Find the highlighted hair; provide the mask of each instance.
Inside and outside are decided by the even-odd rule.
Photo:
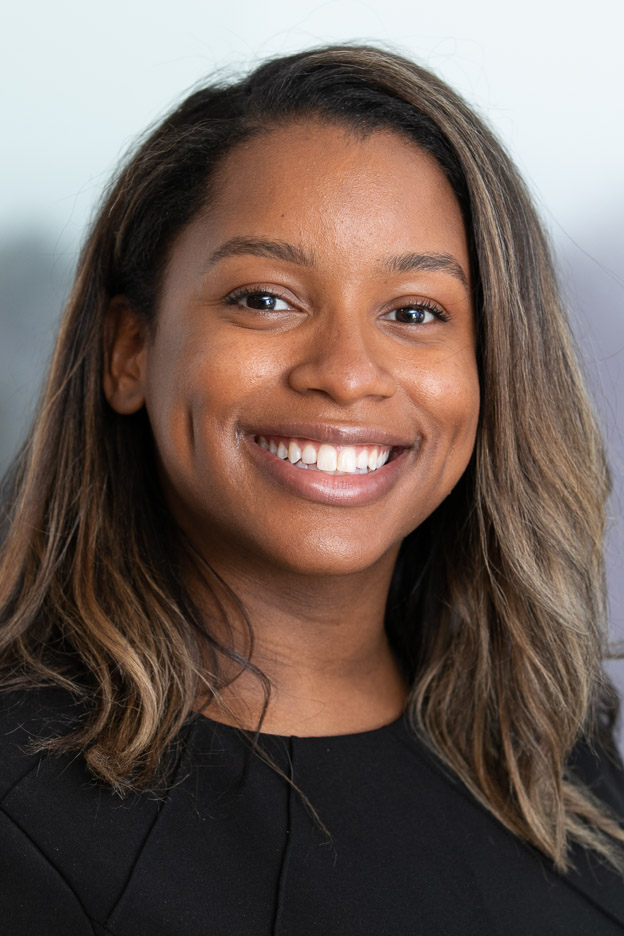
[[[166,756],[200,696],[218,696],[226,658],[252,669],[270,692],[266,678],[251,664],[253,629],[246,658],[218,640],[193,601],[183,571],[191,561],[210,586],[224,623],[244,614],[224,582],[202,567],[171,520],[158,487],[151,433],[145,412],[120,417],[107,404],[102,393],[104,317],[112,296],[123,293],[147,322],[152,324],[165,265],[174,237],[207,205],[220,163],[237,144],[282,122],[312,117],[339,123],[365,135],[381,128],[403,134],[434,156],[452,184],[464,214],[472,254],[482,405],[475,454],[462,480],[442,506],[402,544],[386,613],[389,636],[411,680],[409,715],[414,729],[499,821],[566,871],[570,841],[591,848],[622,870],[623,833],[607,809],[565,771],[575,742],[608,739],[617,704],[601,665],[607,649],[603,553],[605,505],[611,487],[603,444],[587,395],[559,295],[548,244],[522,182],[500,144],[465,102],[429,71],[397,55],[367,46],[323,48],[267,62],[241,81],[201,88],[144,138],[107,193],[85,245],[33,429],[5,484],[6,527],[0,560],[0,685],[7,688],[52,684],[64,687],[85,702],[85,715],[72,733],[41,743],[51,750],[81,750],[92,772],[121,792],[155,786],[163,776]]]

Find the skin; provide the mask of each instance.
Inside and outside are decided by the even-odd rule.
[[[175,518],[198,550],[238,594],[252,621],[256,640],[253,660],[270,678],[273,692],[262,730],[278,734],[325,735],[370,730],[394,720],[405,707],[406,685],[386,640],[383,623],[388,588],[401,540],[427,517],[451,491],[467,467],[474,445],[480,403],[467,240],[457,199],[437,163],[418,146],[393,133],[378,131],[362,139],[339,127],[308,121],[277,128],[239,147],[223,162],[215,202],[181,232],[171,251],[160,298],[155,335],[148,338],[125,297],[115,297],[108,313],[105,394],[116,411],[129,414],[146,405],[155,437],[164,492]],[[288,420],[327,426],[384,428],[405,442],[400,473],[383,495],[367,504],[321,503],[290,490],[259,465],[253,432]],[[264,699],[255,679],[243,673],[206,712],[211,718],[256,725]],[[305,253],[311,266],[283,257],[239,253],[211,261],[215,252],[231,239],[244,237],[284,242]],[[453,269],[389,269],[389,258],[411,254],[441,254],[453,258],[465,280]],[[273,311],[249,309],[249,299],[225,302],[232,292],[246,286],[278,296]],[[424,303],[443,310],[445,320],[427,312],[422,325],[397,320],[396,310]],[[212,613],[211,597],[196,578],[189,581],[208,616]],[[235,628],[234,643],[246,653],[243,633]]]

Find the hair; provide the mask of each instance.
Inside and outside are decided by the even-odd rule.
[[[475,450],[466,472],[452,494],[401,546],[387,605],[386,631],[410,679],[409,720],[416,733],[504,826],[548,856],[561,872],[570,867],[569,844],[577,841],[623,869],[620,846],[624,835],[615,818],[566,767],[575,742],[609,739],[618,704],[601,665],[607,650],[603,540],[610,481],[602,439],[586,392],[556,281],[550,249],[522,180],[498,141],[471,108],[433,73],[396,54],[365,46],[334,46],[267,61],[242,80],[201,87],[144,137],[108,190],[84,246],[34,425],[5,482],[6,529],[0,559],[0,685],[6,689],[52,684],[63,687],[84,702],[84,714],[72,731],[40,743],[54,751],[82,751],[91,771],[119,792],[154,787],[167,755],[201,694],[219,698],[226,658],[254,671],[269,693],[268,681],[252,662],[252,624],[246,656],[217,639],[189,592],[184,571],[191,549],[173,523],[158,486],[152,437],[145,410],[126,417],[113,412],[102,392],[105,313],[113,296],[123,294],[148,325],[153,325],[165,263],[179,231],[210,204],[211,184],[222,161],[238,144],[284,123],[308,119],[329,121],[364,135],[384,129],[401,134],[433,155],[452,185],[464,215],[472,258],[482,403]],[[202,566],[224,621],[245,613],[225,582]]]

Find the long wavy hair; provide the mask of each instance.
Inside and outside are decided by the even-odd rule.
[[[106,193],[84,247],[36,418],[26,443],[4,482],[5,530],[0,561],[0,685],[6,689],[54,684],[82,699],[84,712],[72,731],[40,743],[55,751],[82,751],[92,772],[120,792],[154,787],[168,753],[201,696],[218,697],[224,685],[224,661],[252,669],[270,692],[267,678],[253,665],[253,628],[228,585],[195,557],[225,622],[242,615],[249,628],[248,653],[238,653],[216,636],[191,597],[184,571],[193,554],[172,521],[158,486],[152,437],[146,412],[121,417],[108,406],[102,391],[104,318],[112,296],[124,294],[149,325],[153,323],[164,266],[175,237],[209,203],[216,170],[235,146],[284,122],[314,117],[366,134],[389,128],[430,151],[446,174],[463,210],[472,255],[482,406],[475,450],[466,474],[441,507],[403,542],[387,603],[387,633],[410,679],[409,717],[414,730],[503,825],[547,855],[562,872],[569,867],[568,846],[573,840],[593,849],[621,869],[622,832],[614,817],[565,767],[576,741],[610,737],[617,701],[601,667],[607,648],[603,553],[605,510],[610,484],[603,443],[585,388],[557,287],[549,246],[522,181],[499,142],[463,100],[432,73],[396,54],[364,46],[333,46],[269,61],[241,80],[199,88],[142,140]]]

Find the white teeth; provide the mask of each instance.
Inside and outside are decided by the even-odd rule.
[[[290,441],[288,448],[288,460],[293,464],[297,463],[301,459],[302,453],[300,448],[295,441]]]
[[[296,440],[277,439],[260,436],[257,441],[260,447],[281,459],[288,459],[290,463],[300,468],[340,474],[364,474],[379,469],[389,460],[390,450],[379,446],[363,446],[358,450],[353,446],[336,447],[332,445],[307,442],[301,448]]]
[[[317,461],[317,454],[316,450],[312,444],[306,444],[303,449],[301,456],[301,460],[306,464],[315,464]]]
[[[356,468],[356,450],[352,447],[345,447],[340,450],[337,457],[337,470],[355,474]]]
[[[337,454],[336,449],[329,445],[324,444],[320,446],[316,460],[317,468],[322,471],[331,472],[337,470]]]
[[[357,455],[356,462],[356,468],[362,470],[367,470],[368,466],[368,452],[366,449],[362,449]]]

